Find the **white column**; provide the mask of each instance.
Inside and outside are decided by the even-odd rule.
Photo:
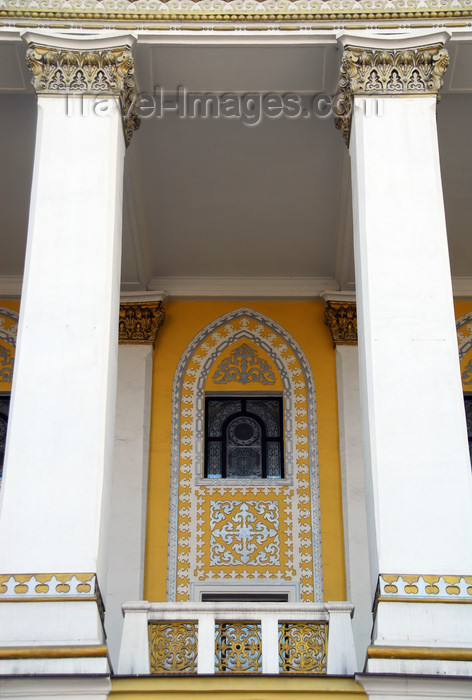
[[[118,660],[123,624],[122,605],[124,601],[143,599],[143,591],[149,448],[153,354],[156,334],[164,316],[161,306],[163,294],[144,294],[124,296],[120,308],[120,343],[118,357],[118,370],[113,477],[111,505],[112,509],[108,553],[107,592],[105,600],[107,641],[114,669],[118,668]],[[149,320],[148,326],[143,330],[143,317]]]
[[[347,600],[355,604],[352,623],[357,659],[357,669],[362,671],[365,659],[365,652],[369,642],[372,628],[372,605],[370,591],[369,555],[367,535],[365,483],[363,458],[359,383],[357,315],[355,293],[339,292],[328,292],[323,295],[326,302],[325,321],[331,331],[335,348],[337,387],[340,457],[342,490],[344,544]]]
[[[123,163],[125,142],[119,95],[132,81],[131,37],[122,35],[91,41],[27,34],[27,60],[38,96],[36,144],[23,289],[3,483],[0,523],[0,575],[11,576],[9,589],[0,593],[12,600],[0,606],[1,645],[78,645],[64,666],[36,659],[33,672],[74,672],[78,668],[100,673],[108,669],[106,655],[90,664],[70,661],[83,645],[103,645],[104,637],[99,615],[97,578],[103,588],[106,570],[106,536],[114,433],[120,273]],[[57,618],[54,639],[48,639],[47,606],[32,604],[49,595],[65,599]],[[83,95],[68,99],[64,89],[74,89],[73,80],[84,82],[84,92],[94,92],[94,81],[99,81],[105,97],[99,110],[94,97]],[[0,673],[27,672],[31,659],[11,664],[3,660],[0,648]],[[18,625],[24,609],[14,601],[28,597],[28,625]],[[7,609],[15,605],[17,622],[10,630]],[[14,588],[20,574],[32,574],[36,577]],[[89,574],[88,582],[81,582],[80,575]]]
[[[372,584],[381,586],[373,638],[374,646],[398,647],[393,655],[402,655],[401,647],[472,647],[472,632],[466,641],[461,620],[466,618],[472,631],[472,606],[459,603],[461,598],[472,598],[461,583],[457,594],[448,590],[446,576],[472,575],[472,485],[458,359],[436,126],[436,95],[448,60],[442,46],[448,35],[441,33],[408,39],[365,39],[345,36],[341,87],[353,102],[350,142],[352,169],[356,278],[364,454],[369,480],[367,487]],[[401,663],[391,659],[370,658],[367,670],[405,672],[444,672],[437,662],[421,664],[409,660],[417,652],[410,649]],[[449,632],[457,626],[457,636],[434,628],[431,623],[441,607],[432,605],[442,598],[457,603],[448,607]],[[396,598],[418,602],[406,611],[395,607]],[[421,577],[438,574],[438,587]],[[462,673],[472,673],[471,663],[463,661]],[[411,583],[398,577],[403,574],[413,576]],[[340,125],[349,139],[345,117]]]

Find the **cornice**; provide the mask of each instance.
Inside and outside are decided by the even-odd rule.
[[[324,314],[324,321],[331,331],[334,346],[341,345],[357,345],[358,340],[357,323],[357,311],[355,301],[350,300],[344,301],[337,301],[326,299],[326,308]]]
[[[47,34],[38,34],[27,32],[22,36],[28,45],[26,56],[26,63],[32,75],[32,83],[36,94],[54,96],[69,95],[114,96],[119,100],[123,121],[125,141],[128,146],[133,133],[139,126],[141,120],[133,107],[136,95],[133,59],[130,47],[131,42],[127,41],[117,46],[110,45],[109,38],[97,38],[97,46],[92,48],[89,40],[84,40],[82,48],[80,40],[71,38],[69,47],[64,37],[55,38]]]
[[[382,48],[371,48],[349,45],[345,46],[341,65],[339,83],[339,95],[336,107],[335,126],[340,129],[349,147],[353,101],[353,95],[373,96],[432,95],[438,96],[449,61],[449,56],[443,42],[447,35],[441,32],[438,43],[407,48],[392,48],[387,45]]]
[[[184,0],[76,0],[73,4],[66,0],[3,0],[0,18],[11,19],[41,20],[43,28],[45,20],[60,21],[72,21],[103,22],[103,28],[110,29],[110,22],[125,22],[150,23],[154,27],[156,22],[194,24],[199,22],[236,25],[250,23],[258,27],[283,22],[347,22],[350,26],[355,21],[368,22],[371,30],[373,21],[377,20],[422,22],[429,20],[472,18],[472,10],[469,0],[441,0],[440,8],[437,0],[409,0],[407,7],[403,0],[344,0],[280,0],[275,4],[270,0],[259,0],[247,6],[238,0],[192,0],[192,4]],[[135,25],[127,29],[137,29],[139,25]],[[351,26],[346,29],[355,29],[359,27]]]
[[[163,307],[162,301],[126,302],[120,304],[119,319],[119,344],[154,344],[158,331],[164,320],[165,314]]]

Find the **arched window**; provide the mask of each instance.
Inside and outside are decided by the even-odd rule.
[[[206,397],[205,406],[205,478],[256,478],[284,478],[283,461],[283,413],[282,398],[274,396],[269,397],[243,396],[216,396]]]

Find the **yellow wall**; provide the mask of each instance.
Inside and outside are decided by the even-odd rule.
[[[324,302],[258,302],[244,305],[277,321],[297,341],[306,355],[313,372],[316,392],[323,562],[324,592],[325,600],[345,600],[345,584],[342,515],[336,391],[335,356],[330,333],[323,321]],[[217,318],[243,305],[237,302],[169,302],[166,306],[166,319],[160,330],[155,350],[154,363],[149,476],[149,488],[144,598],[153,601],[163,601],[166,597],[166,578],[171,422],[172,387],[175,369],[184,350],[197,333]]]
[[[229,697],[235,700],[271,700],[275,698],[296,700],[325,699],[359,700],[367,697],[362,688],[351,678],[327,677],[306,677],[288,676],[274,677],[264,676],[232,677],[228,675],[221,676],[140,678],[113,678],[110,698],[121,698],[125,700],[139,700],[144,696],[154,697],[158,696],[160,700],[203,700],[210,697],[214,700],[225,700]]]

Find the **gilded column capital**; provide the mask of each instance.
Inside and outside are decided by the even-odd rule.
[[[164,320],[165,314],[162,301],[151,301],[147,302],[126,302],[120,304],[119,319],[119,344],[153,344],[156,339],[158,331]]]
[[[324,319],[325,323],[330,329],[333,339],[334,346],[341,345],[356,345],[358,341],[356,303],[353,301],[339,301],[327,300],[324,315]]]
[[[26,55],[26,63],[32,75],[32,83],[37,95],[60,96],[64,95],[109,96],[118,98],[122,114],[125,142],[129,145],[133,132],[140,126],[140,120],[135,108],[136,88],[134,76],[134,63],[130,46],[126,44],[101,48],[55,46],[38,42],[34,35],[24,37],[28,44]]]
[[[430,95],[438,96],[449,61],[449,55],[442,42],[426,46],[407,48],[368,48],[349,45],[345,46],[340,69],[339,92],[336,108],[335,125],[342,133],[347,144],[349,146],[353,95],[371,96]]]

